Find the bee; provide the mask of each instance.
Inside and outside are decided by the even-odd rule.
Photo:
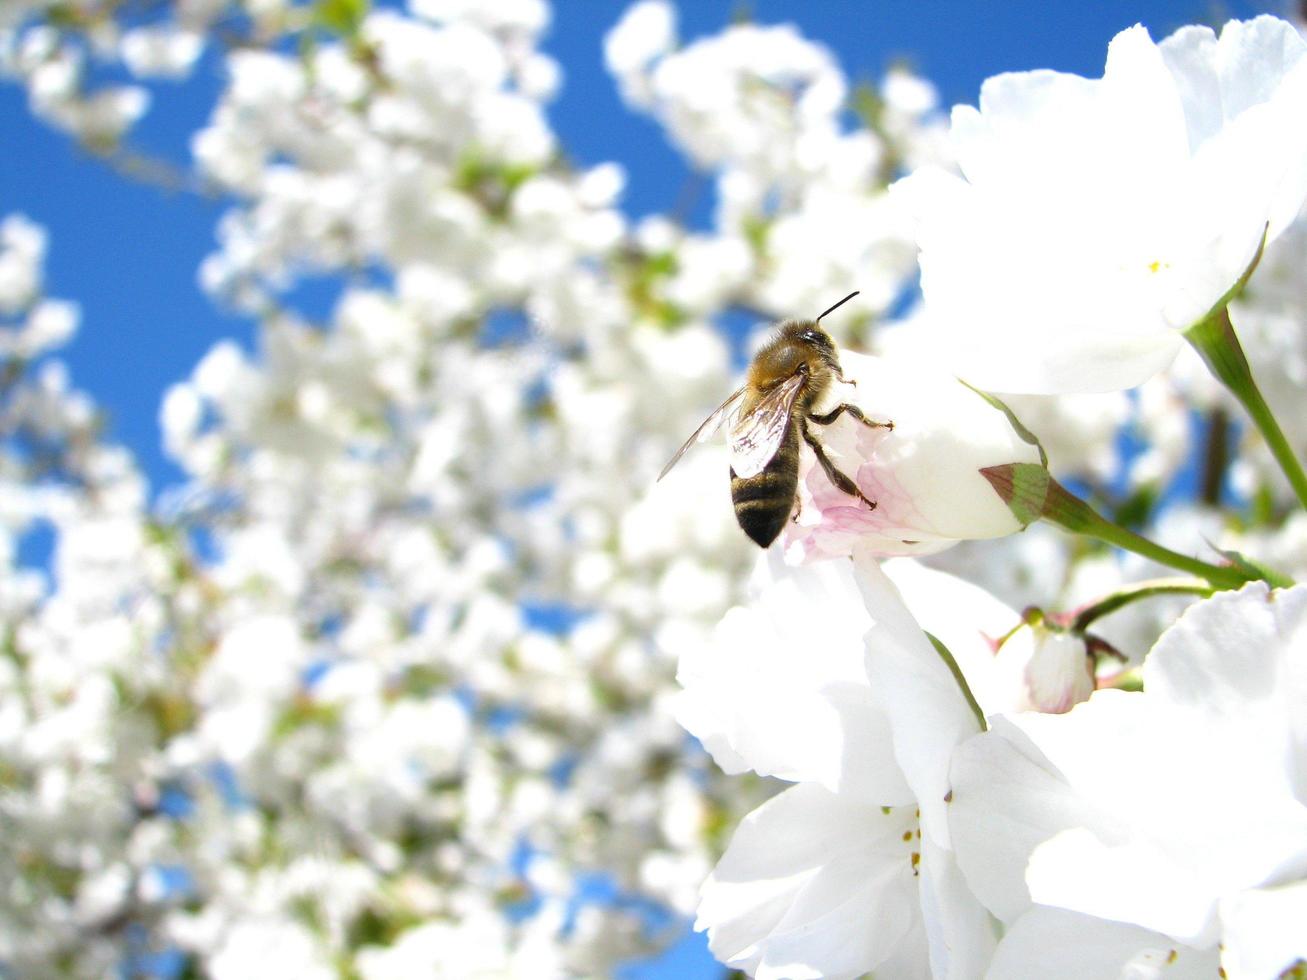
[[[872,421],[856,406],[843,402],[821,415],[814,412],[835,380],[847,384],[840,367],[834,342],[818,324],[824,317],[857,295],[856,290],[812,320],[789,320],[780,324],[774,336],[760,349],[750,364],[744,384],[730,395],[677,450],[657,478],[661,481],[691,446],[706,440],[731,418],[728,440],[731,460],[730,487],[737,523],[754,542],[765,549],[776,539],[796,507],[801,439],[812,451],[832,485],[874,510],[876,502],[867,498],[852,479],[835,466],[811,427],[829,425],[845,414],[872,428],[893,428],[893,423]]]

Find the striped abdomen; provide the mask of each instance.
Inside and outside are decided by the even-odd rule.
[[[780,533],[793,510],[798,482],[799,460],[799,427],[792,418],[779,449],[761,472],[753,476],[742,478],[731,471],[731,493],[737,521],[746,534],[761,547],[767,548]]]

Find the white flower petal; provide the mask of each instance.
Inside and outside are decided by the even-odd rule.
[[[873,626],[866,635],[866,667],[871,686],[890,721],[895,755],[920,807],[923,832],[942,847],[948,848],[947,797],[950,791],[949,760],[956,746],[981,729],[954,676],[907,609],[894,586],[872,557],[864,554],[855,556],[855,570]]]
[[[1203,143],[1218,133],[1226,117],[1221,92],[1222,85],[1217,66],[1217,36],[1209,27],[1194,25],[1180,28],[1157,46],[1171,74],[1183,107],[1191,150],[1195,150]]]
[[[1030,894],[1024,878],[1029,857],[1040,844],[1067,828],[1077,826],[1109,826],[1108,822],[1071,787],[1028,738],[1005,718],[994,719],[991,731],[962,743],[955,754],[951,773],[953,794],[948,813],[957,861],[974,892],[995,915],[1008,924],[1019,918],[1030,907]]]
[[[1295,964],[1307,962],[1307,880],[1287,886],[1246,891],[1224,899],[1221,904],[1221,918],[1224,926],[1222,964],[1229,980],[1252,980],[1265,977],[1278,977]]]
[[[872,421],[893,421],[893,429],[869,427],[847,415],[820,429],[820,440],[833,465],[851,477],[876,507],[872,510],[833,485],[810,452],[801,454],[799,517],[783,531],[787,555],[792,560],[810,560],[851,553],[854,547],[871,547],[880,556],[932,553],[964,539],[997,537],[1013,533],[1022,527],[979,470],[1008,463],[1039,461],[1038,451],[1015,431],[1006,415],[950,375],[908,358],[879,358],[845,351],[840,354],[844,374],[855,386],[838,386],[831,396],[831,407],[845,398]]]
[[[923,922],[917,918],[909,931],[897,944],[893,953],[876,967],[876,975],[897,980],[933,980],[937,975],[932,965],[930,950]]]
[[[998,936],[997,923],[969,887],[953,853],[942,849],[927,837],[922,840],[921,873],[919,877],[923,921],[929,944],[929,960],[935,977],[980,977],[993,954]],[[883,971],[886,976],[899,976],[889,971]]]
[[[1021,615],[978,586],[952,575],[925,566],[911,559],[894,559],[883,563],[882,568],[899,590],[910,611],[923,630],[939,639],[950,651],[966,678],[974,696],[987,716],[1012,710],[1011,699],[994,685],[995,643],[1010,632],[1021,620]]]
[[[1219,963],[1215,950],[1200,951],[1178,944],[1165,936],[1124,923],[1112,922],[1058,909],[1035,907],[1019,919],[1006,933],[985,976],[987,980],[1028,980],[1046,977],[1070,980],[1208,980],[1216,974]]]
[[[1258,883],[1307,856],[1307,809],[1286,794],[1283,777],[1255,759],[1266,751],[1256,739],[1240,739],[1227,727],[1200,724],[1151,696],[1103,690],[1065,716],[1027,714],[1013,718],[1081,796],[1116,817],[1103,826],[1082,828],[1084,833],[1065,832],[1035,852],[1026,877],[1035,901],[1130,921],[1199,943],[1211,937],[1217,898],[1225,891]],[[1286,757],[1277,757],[1282,774]]]
[[[873,625],[847,560],[838,560],[797,567],[786,566],[774,549],[760,560],[752,603],[728,611],[708,648],[683,655],[677,677],[684,689],[677,699],[677,720],[701,741],[723,769],[732,773],[748,770],[789,780],[815,780],[828,788],[877,805],[904,805],[913,801],[895,757],[887,721],[866,679],[864,636]]]
[[[1307,587],[1270,593],[1260,584],[1195,604],[1159,641],[1144,669],[1146,694],[1100,691],[1065,715],[1022,714],[1005,720],[959,750],[953,773],[955,795],[952,814],[959,863],[976,893],[1006,922],[1022,911],[1023,899],[1015,869],[1025,868],[1025,883],[1034,902],[1139,925],[1200,948],[1220,940],[1219,904],[1224,898],[1267,883],[1300,880],[1307,871],[1307,811],[1297,790],[1306,763],[1299,733],[1304,671],[1302,623]]]
[[[1027,866],[1026,878],[1033,901],[1105,918],[1135,923],[1200,945],[1210,941],[1213,910],[1211,895],[1192,856],[1169,855],[1153,841],[1107,842],[1089,830],[1077,827],[1063,831],[1035,849]]]
[[[1307,45],[1286,22],[1260,18],[1227,24],[1219,40],[1202,29],[1188,28],[1157,46],[1141,26],[1122,31],[1109,45],[1104,75],[1096,81],[1042,70],[996,76],[983,85],[978,109],[955,109],[951,134],[965,181],[921,170],[894,186],[919,221],[923,293],[938,348],[961,378],[988,390],[1030,393],[1094,392],[1135,386],[1166,366],[1182,346],[1182,335],[1231,289],[1250,264],[1264,232],[1273,240],[1296,214],[1307,194],[1307,131],[1297,123],[1307,111]]]
[[[1299,737],[1307,732],[1307,722],[1299,722],[1293,707],[1307,700],[1307,586],[1271,592],[1264,583],[1252,583],[1237,592],[1222,592],[1188,610],[1159,640],[1144,665],[1144,683],[1150,694],[1200,716],[1201,723],[1260,724],[1273,719],[1288,723]],[[1282,647],[1282,656],[1270,654]]]
[[[889,811],[852,802],[810,783],[786,791],[745,817],[720,863],[704,886],[695,929],[708,931],[711,950],[727,965],[746,970],[760,978],[853,977],[874,969],[911,935],[916,906],[912,832],[916,822],[911,809]]]

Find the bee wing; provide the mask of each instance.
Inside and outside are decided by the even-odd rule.
[[[691,446],[704,441],[714,435],[745,393],[746,387],[742,386],[735,391],[712,413],[704,421],[675,453],[663,468],[658,477],[659,482],[672,469]]]
[[[732,429],[729,440],[732,468],[736,476],[746,478],[760,473],[775,455],[783,440],[789,424],[794,403],[806,379],[806,374],[796,373],[765,393],[759,401]]]

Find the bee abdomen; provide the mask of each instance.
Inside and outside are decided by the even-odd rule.
[[[799,460],[796,427],[791,427],[777,452],[760,473],[749,477],[739,477],[731,472],[731,493],[737,521],[748,536],[761,547],[767,548],[781,532],[793,509],[797,489]]]

